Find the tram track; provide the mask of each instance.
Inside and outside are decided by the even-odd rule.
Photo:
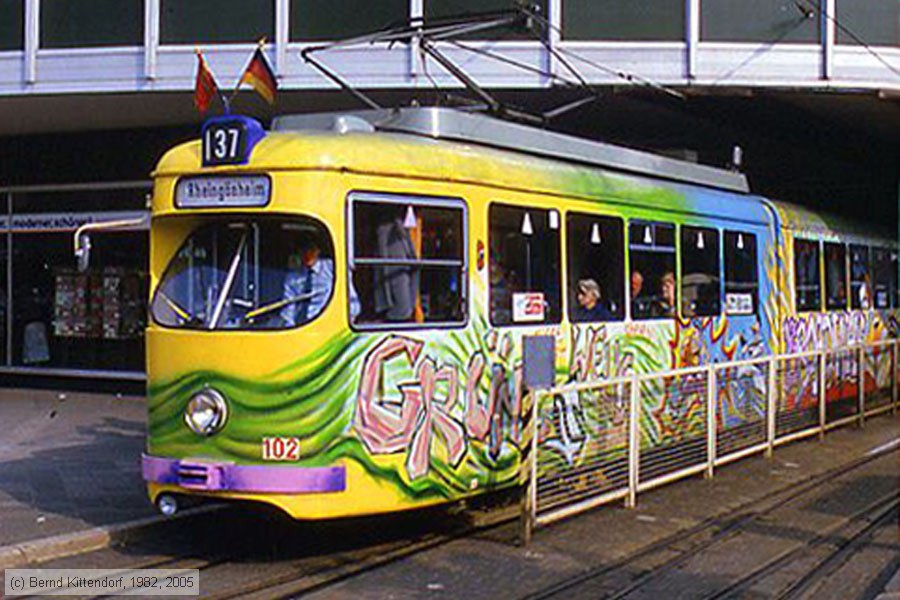
[[[786,488],[777,489],[740,505],[727,514],[710,518],[666,537],[612,562],[585,571],[534,593],[524,596],[523,600],[539,600],[566,597],[582,597],[620,599],[639,596],[695,559],[749,530],[777,511],[808,499],[828,486],[837,486],[842,478],[880,460],[884,460],[894,453],[893,447],[884,449],[809,478]],[[879,499],[875,507],[884,506],[887,514],[896,509],[897,491]],[[851,517],[864,520],[874,508],[868,506]],[[733,597],[736,591],[730,595],[718,595],[715,591],[711,597]],[[846,526],[849,521],[843,520],[840,525]]]
[[[306,546],[302,551],[292,552],[283,548],[267,551],[258,547],[250,550],[232,545],[222,545],[221,552],[213,554],[197,550],[195,556],[162,556],[133,560],[127,558],[128,548],[109,549],[105,552],[119,552],[118,558],[125,557],[124,563],[109,566],[123,572],[139,569],[198,569],[200,576],[202,597],[220,600],[239,598],[290,598],[324,589],[339,582],[380,568],[477,533],[483,533],[506,526],[518,517],[517,505],[504,504],[489,511],[482,509],[463,518],[445,509],[432,509],[428,516],[411,517],[395,516],[391,521],[398,529],[390,532],[372,524],[361,526],[358,534],[362,541],[350,538],[340,539],[346,532],[340,522],[329,525],[311,524],[306,538],[297,534],[303,531],[302,525],[290,523],[298,528],[289,542],[294,549]],[[78,568],[81,562],[98,563],[97,557],[82,556],[59,561],[51,566],[58,568]],[[157,552],[155,548],[138,546],[138,552]],[[179,538],[168,543],[177,546],[184,540]],[[98,595],[91,598],[112,598],[117,596]],[[333,537],[333,541],[322,541],[327,536]]]
[[[816,535],[810,539],[778,554],[743,577],[715,593],[705,597],[704,600],[715,600],[734,597],[747,593],[768,577],[772,577],[803,558],[804,553],[823,547],[834,546],[834,550],[826,552],[824,556],[816,559],[812,568],[807,568],[802,576],[770,597],[779,600],[785,600],[802,597],[803,593],[821,580],[827,570],[849,556],[879,528],[895,514],[900,501],[895,494],[891,494],[855,514],[844,522]],[[845,535],[839,534],[850,531]]]
[[[427,551],[436,549],[478,533],[485,533],[500,529],[517,520],[519,516],[517,504],[511,505],[507,504],[489,511],[478,513],[478,517],[472,518],[456,529],[445,533],[427,533],[415,539],[401,539],[346,552],[314,557],[286,565],[286,572],[277,576],[243,580],[241,585],[217,592],[204,593],[204,597],[216,600],[230,600],[234,598],[266,600],[284,598],[291,598],[323,590],[348,579],[374,571]],[[205,569],[201,569],[201,580],[204,580]]]

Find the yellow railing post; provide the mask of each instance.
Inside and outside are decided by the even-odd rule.
[[[865,346],[861,344],[857,352],[858,368],[858,425],[863,428],[865,421],[865,350]]]
[[[826,382],[826,351],[822,350],[817,358],[818,368],[819,394],[818,404],[819,412],[819,439],[823,441],[825,434],[827,417],[826,406],[827,397]]]
[[[768,363],[767,386],[767,432],[767,448],[765,454],[767,458],[772,458],[774,450],[774,445],[776,434],[776,418],[777,412],[776,389],[777,359],[775,355],[771,355]]]

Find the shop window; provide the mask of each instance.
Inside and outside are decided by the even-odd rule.
[[[639,2],[623,2],[619,0],[567,0],[563,2],[562,27],[564,40],[654,41],[683,41],[685,37],[685,4],[683,0],[643,0]]]
[[[445,324],[456,325],[466,322],[465,211],[463,201],[367,194],[351,197],[351,261],[352,287],[358,295],[361,311],[354,321],[360,329],[402,325],[408,326]]]
[[[780,43],[816,43],[819,38],[819,26],[820,20],[817,9],[818,0],[807,1],[781,0],[717,0],[713,2],[701,2],[701,40],[706,41],[735,42],[752,42],[773,44]]]
[[[160,35],[162,44],[231,43],[254,43],[262,37],[266,37],[271,40],[274,36],[274,2],[270,0],[161,0]]]
[[[821,310],[821,298],[819,260],[819,243],[814,241],[795,239],[794,244],[796,308],[797,312]]]
[[[560,219],[558,211],[493,204],[489,208],[489,265],[491,322],[495,325],[557,323],[561,320]]]
[[[869,260],[869,247],[861,245],[850,245],[851,302],[851,308],[858,310],[866,310],[872,308],[872,287]]]
[[[687,317],[718,316],[721,311],[719,233],[714,229],[685,226],[681,227],[681,290],[682,316]]]
[[[406,22],[409,17],[409,0],[370,0],[366,2],[364,10],[357,10],[346,2],[334,2],[334,0],[292,0],[290,7],[290,39],[294,41],[314,41],[335,40],[370,33],[394,25]]]
[[[836,0],[836,22],[840,24],[837,28],[836,35],[838,44],[852,44],[885,45],[896,46],[900,45],[900,29],[898,25],[900,21],[900,4],[893,2],[862,2],[858,0]]]
[[[9,50],[19,50],[23,49],[23,39],[24,25],[23,10],[24,2],[21,0],[0,0],[0,51]]]
[[[631,313],[633,319],[646,319],[676,316],[676,292],[677,284],[675,274],[675,228],[673,224],[645,222],[632,222],[629,227],[629,257],[631,270],[630,277]]]
[[[887,309],[891,307],[893,281],[892,272],[895,277],[896,272],[893,268],[891,258],[891,252],[884,248],[872,248],[873,294],[874,308],[879,309]]]
[[[621,219],[578,213],[568,213],[566,220],[566,242],[568,254],[568,287],[569,319],[574,322],[589,322],[623,320],[625,312],[624,291],[624,240],[623,223]]]
[[[66,48],[100,46],[136,46],[143,45],[143,31],[144,13],[143,2],[139,0],[92,0],[88,2],[77,2],[70,0],[40,0],[40,46],[46,48]]]
[[[167,327],[208,330],[225,329],[277,329],[294,327],[310,322],[323,312],[332,297],[335,270],[331,240],[323,225],[311,219],[233,220],[218,220],[203,226],[191,233],[168,265],[154,296],[151,311],[156,322]]]
[[[825,294],[827,310],[846,310],[848,298],[846,284],[847,269],[846,248],[845,244],[831,243],[825,243],[824,247],[825,263]]]
[[[724,236],[725,287],[725,312],[729,315],[747,315],[756,314],[758,309],[758,273],[757,242],[755,234],[743,232],[725,231]]]
[[[437,19],[470,15],[492,11],[508,11],[516,6],[508,0],[424,0],[424,15],[427,23],[432,22]],[[465,36],[468,39],[485,39],[496,40],[519,39],[535,39],[536,33],[543,29],[539,23],[535,25],[535,31],[530,31],[523,25],[490,29]],[[547,0],[528,1],[528,6],[544,17],[547,18]]]
[[[141,372],[144,368],[144,348],[143,335],[146,324],[147,270],[147,232],[110,232],[94,239],[90,269],[79,273],[72,263],[72,229],[52,233],[24,228],[13,233],[12,292],[12,361],[15,366]],[[28,215],[18,215],[20,223],[28,223]]]

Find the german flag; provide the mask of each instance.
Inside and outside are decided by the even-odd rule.
[[[211,71],[208,67],[201,53],[197,49],[198,67],[195,83],[194,100],[194,105],[201,113],[205,113],[214,97],[219,94],[219,89],[215,79]]]
[[[275,75],[261,47],[257,47],[256,51],[247,66],[239,82],[238,86],[248,82],[269,104],[274,104],[277,87],[277,83]]]

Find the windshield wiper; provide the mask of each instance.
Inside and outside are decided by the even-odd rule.
[[[243,319],[247,321],[251,321],[260,316],[298,302],[309,300],[318,295],[322,294],[323,290],[318,290],[284,299],[274,302],[244,314]]]
[[[189,323],[195,320],[195,317],[192,315],[185,309],[173,300],[165,293],[160,289],[157,293],[174,313],[186,323]]]

